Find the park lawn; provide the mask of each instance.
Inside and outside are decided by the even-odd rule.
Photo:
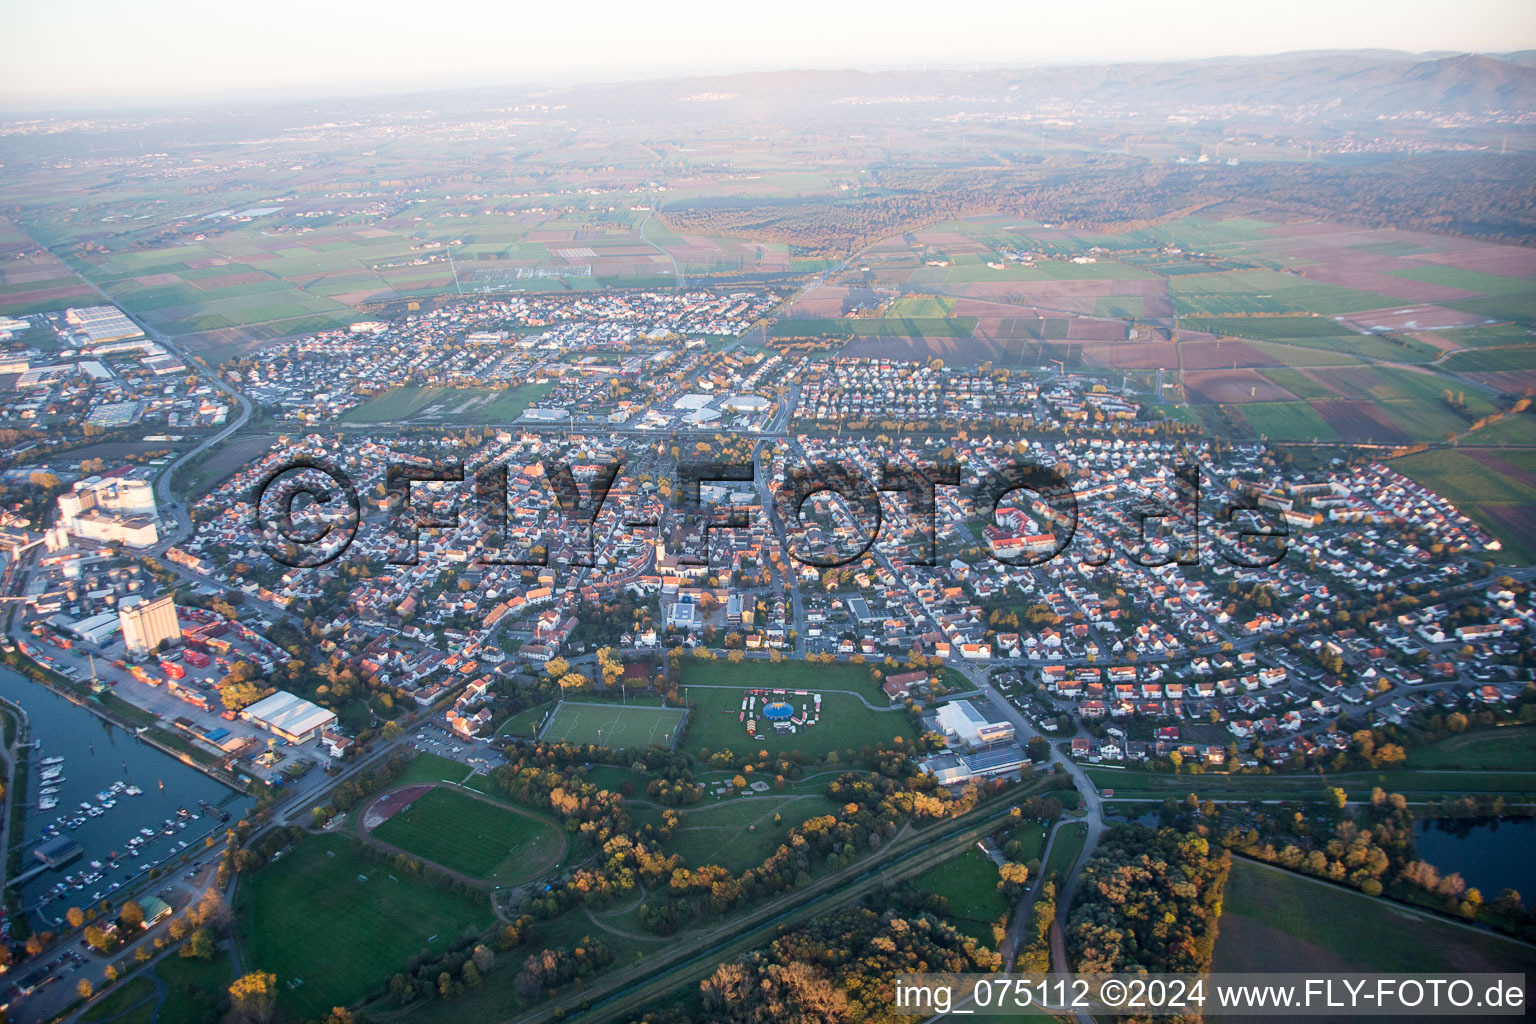
[[[470,773],[470,767],[458,761],[428,752],[421,752],[405,765],[400,776],[390,784],[395,786],[409,783],[432,782],[460,782]]]
[[[110,1018],[121,1024],[149,1024],[154,1018],[156,987],[149,978],[141,975],[118,985],[79,1016],[82,1021],[102,1021]]]
[[[647,784],[647,777],[626,767],[598,764],[586,770],[586,781],[608,791],[618,793],[622,792],[622,787],[626,784],[634,787],[636,793],[643,793]]]
[[[236,904],[244,970],[267,970],[278,976],[278,1006],[292,1017],[320,1018],[336,1005],[349,1005],[373,992],[423,948],[440,953],[466,929],[483,930],[494,918],[487,900],[449,890],[424,877],[406,873],[392,878],[388,862],[359,853],[342,835],[308,837],[259,871],[242,877]]]
[[[1027,821],[1017,826],[1013,827],[1004,839],[1003,845],[1010,841],[1017,841],[1021,844],[1022,850],[1017,859],[1023,863],[1039,858],[1044,850],[1048,831],[1048,825],[1035,821]]]
[[[1058,887],[1063,884],[1086,844],[1088,828],[1084,823],[1064,823],[1059,825],[1046,863],[1043,869],[1047,877],[1055,875]]]
[[[479,879],[494,879],[503,884],[516,884],[542,873],[563,850],[563,844],[553,825],[543,819],[447,788],[438,786],[372,831],[377,839],[462,874]]]
[[[682,821],[666,845],[667,851],[680,854],[690,867],[716,863],[736,874],[757,866],[786,841],[790,829],[814,817],[836,813],[840,805],[824,795],[776,795],[728,796],[715,804],[707,804],[679,810]],[[772,821],[775,813],[782,817],[778,825]]]
[[[999,868],[977,847],[971,846],[961,855],[931,868],[913,879],[915,888],[945,897],[951,905],[950,921],[963,933],[974,937],[989,948],[995,948],[996,941],[992,934],[992,924],[1003,920],[1009,912],[1009,904],[998,890]]]
[[[899,674],[908,670],[903,668],[887,669],[883,663],[873,662],[861,665],[848,662],[821,663],[789,660],[778,662],[755,660],[732,664],[726,659],[704,660],[689,658],[684,660],[682,678],[684,686],[724,686],[736,691],[739,705],[740,690],[748,688],[786,689],[825,693],[838,690],[859,693],[878,707],[889,706],[889,699],[870,674],[871,668],[877,668],[884,674]],[[969,690],[969,685],[962,676],[955,685]]]
[[[591,744],[616,749],[645,749],[653,745],[671,746],[675,740],[677,728],[686,714],[683,709],[640,704],[561,701],[540,735],[540,739],[546,741],[563,741],[579,745]]]
[[[536,730],[545,715],[552,706],[552,702],[546,702],[528,708],[514,715],[505,722],[498,731],[496,735],[510,735],[515,737],[532,738],[536,735]]]
[[[1281,962],[1294,971],[1332,971],[1373,970],[1392,972],[1467,971],[1530,971],[1536,968],[1536,950],[1496,935],[1413,914],[1390,901],[1363,895],[1353,890],[1235,857],[1225,891],[1213,966],[1215,972],[1268,971]]]
[[[753,755],[764,749],[772,756],[798,754],[805,760],[820,761],[836,750],[840,760],[851,760],[847,753],[878,745],[890,747],[895,739],[911,744],[918,735],[904,711],[878,711],[867,708],[856,696],[839,693],[824,693],[820,721],[815,726],[802,726],[793,734],[780,734],[760,718],[758,735],[749,737],[739,715],[742,699],[742,690],[698,687],[688,691],[693,710],[680,749],[699,757],[705,749],[712,754],[728,749],[740,755]],[[791,686],[786,679],[779,681],[779,687]],[[811,698],[795,698],[797,702],[809,703]]]
[[[211,960],[173,956],[164,958],[156,964],[154,971],[166,985],[166,993],[159,1009],[159,1020],[189,1024],[217,1024],[222,1020],[228,986],[233,981],[229,952],[221,948]]]
[[[1536,726],[1527,725],[1482,729],[1463,733],[1411,750],[1408,759],[1409,766],[1416,769],[1434,768],[1536,771]]]

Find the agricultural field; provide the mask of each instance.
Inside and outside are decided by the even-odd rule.
[[[1216,972],[1270,971],[1276,963],[1285,963],[1287,970],[1318,972],[1369,971],[1404,972],[1466,971],[1530,971],[1536,968],[1536,950],[1516,942],[1411,912],[1392,902],[1236,857],[1227,884],[1212,970]],[[1340,920],[1350,921],[1350,928],[1336,927]]]
[[[490,880],[503,884],[517,884],[541,873],[563,852],[564,843],[549,821],[444,787],[435,787],[371,831],[376,839],[472,878]]]
[[[539,738],[546,741],[567,742],[580,745],[591,744],[618,749],[634,748],[643,749],[653,745],[670,746],[675,742],[677,726],[684,720],[684,709],[632,704],[562,701],[543,729]]]
[[[0,316],[47,312],[73,305],[90,304],[99,298],[98,294],[68,266],[38,245],[35,239],[8,218],[0,217]],[[33,336],[40,336],[43,332],[34,330]]]
[[[493,918],[488,902],[442,889],[426,878],[410,875],[391,877],[387,862],[358,853],[344,836],[309,836],[266,867],[243,878],[236,900],[243,968],[271,971],[278,977],[279,1007],[292,1017],[320,1018],[335,1005],[348,1005],[376,990],[421,949],[441,950],[466,927],[485,928]]]
[[[1391,460],[1390,467],[1435,491],[1456,505],[1458,509],[1487,528],[1503,545],[1502,559],[1529,565],[1536,557],[1536,452],[1526,449],[1495,449],[1462,447],[1455,449],[1435,449]]]

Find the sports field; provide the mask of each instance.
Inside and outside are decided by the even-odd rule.
[[[633,748],[642,749],[654,745],[671,746],[685,713],[683,709],[629,704],[563,701],[556,709],[539,738],[546,741],[566,741],[577,744],[592,744],[617,749]]]
[[[465,927],[486,928],[493,916],[487,900],[458,894],[418,877],[390,872],[384,862],[360,855],[343,835],[309,837],[260,871],[244,876],[238,889],[237,912],[244,969],[272,971],[278,978],[279,1004],[287,1017],[319,1019],[334,1006],[351,1004],[379,987],[413,955],[423,950],[444,951]]]
[[[541,873],[563,853],[563,844],[551,823],[449,788],[435,787],[372,831],[376,839],[473,878],[493,880],[502,884],[517,884]]]

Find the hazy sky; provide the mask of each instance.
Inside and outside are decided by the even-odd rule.
[[[0,38],[7,40],[0,66],[0,107],[114,106],[167,99],[208,99],[239,95],[399,92],[431,86],[605,80],[684,73],[817,67],[943,66],[1159,59],[1360,47],[1497,52],[1536,48],[1536,0],[1064,0],[863,3],[852,0],[641,0],[551,2],[464,0],[268,0],[247,4],[205,0],[0,0]]]

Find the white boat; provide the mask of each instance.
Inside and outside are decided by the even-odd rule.
[[[136,786],[130,785],[124,791],[127,795],[134,796],[142,795],[143,790]]]
[[[39,811],[47,811],[57,806],[58,801],[48,796],[42,796],[39,801],[38,806]]]
[[[43,766],[49,766],[60,765],[64,763],[65,758],[61,756],[53,756],[42,759],[39,763]]]

